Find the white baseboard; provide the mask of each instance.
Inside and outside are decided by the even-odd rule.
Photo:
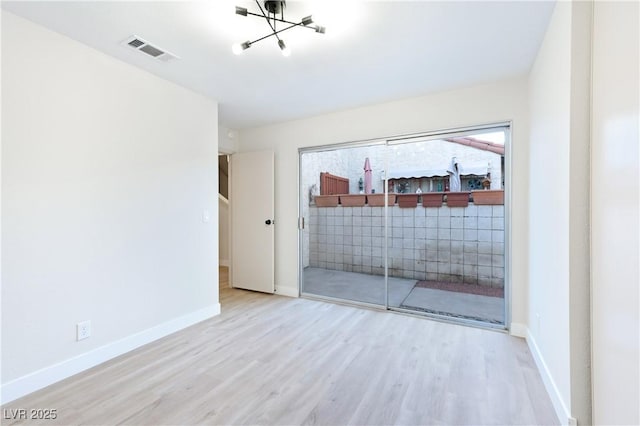
[[[57,382],[86,370],[144,345],[219,314],[220,310],[220,303],[202,309],[174,319],[137,333],[61,362],[41,369],[6,383],[2,385],[0,393],[0,404],[4,404],[36,391]]]
[[[297,288],[283,287],[278,286],[277,285],[275,294],[283,296],[298,298],[299,296],[299,292]]]
[[[523,338],[527,339],[528,328],[526,324],[512,322],[509,330],[511,335],[517,337]]]
[[[219,259],[219,265],[221,266],[230,267],[230,260],[228,259]]]
[[[563,399],[540,351],[535,339],[528,328],[524,326],[526,330],[526,340],[544,384],[554,407],[557,417],[562,425],[570,425],[572,420],[571,415]]]

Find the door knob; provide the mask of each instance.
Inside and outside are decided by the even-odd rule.
[[[272,223],[273,222],[269,219],[268,218],[265,222],[266,225],[271,225]]]

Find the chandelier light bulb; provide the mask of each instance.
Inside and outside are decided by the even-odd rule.
[[[291,51],[286,45],[283,40],[279,40],[278,43],[279,46],[283,55],[283,56],[287,57],[290,56],[291,52]]]
[[[246,41],[246,42],[239,44],[241,43],[237,43],[233,45],[232,46],[232,50],[234,54],[239,55],[243,53],[243,51],[251,47],[251,43],[250,41]]]

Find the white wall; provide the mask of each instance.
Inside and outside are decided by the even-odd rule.
[[[217,103],[96,51],[4,11],[2,15],[2,247],[2,376],[4,402],[144,342],[219,312],[217,274]],[[93,336],[76,343],[75,323],[85,320],[91,320]],[[203,211],[209,211],[210,221],[203,224]]]
[[[640,63],[639,4],[635,2],[596,2],[594,12],[592,166],[591,187],[592,227],[592,317],[593,419],[595,424],[640,424],[640,311],[638,279],[639,239],[639,125]]]
[[[529,85],[530,113],[530,174],[529,311],[529,340],[560,420],[565,424],[571,417],[586,425],[591,421],[589,353],[589,254],[588,245],[589,189],[589,78],[591,3],[558,2],[530,75]]]
[[[561,419],[568,417],[570,396],[569,305],[569,205],[568,201],[569,187],[570,90],[571,4],[560,2],[556,6],[545,37],[530,76],[530,210],[530,228],[529,329],[545,361],[555,387],[560,400],[553,399]],[[538,165],[544,165],[545,173],[541,173]]]
[[[513,322],[526,323],[527,261],[528,252],[527,241],[528,140],[527,87],[525,79],[510,81],[445,92],[393,102],[344,111],[240,132],[240,151],[272,149],[275,153],[276,163],[276,219],[280,225],[276,228],[276,287],[286,287],[288,293],[297,293],[298,283],[297,221],[298,211],[298,148],[369,139],[377,139],[395,135],[513,120],[513,210],[512,234],[513,244]]]
[[[218,128],[218,137],[219,149],[220,153],[228,154],[232,154],[238,150],[238,132],[233,129],[219,125]]]

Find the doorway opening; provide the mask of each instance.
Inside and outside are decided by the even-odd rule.
[[[507,235],[508,213],[505,209],[505,194],[509,184],[507,173],[510,126],[506,123],[452,132],[396,138],[372,142],[300,150],[300,214],[304,219],[300,232],[301,292],[302,296],[344,301],[502,329],[508,324],[509,299]]]
[[[230,247],[230,214],[229,191],[229,156],[225,154],[218,154],[218,175],[219,179],[218,206],[218,214],[219,226],[218,230],[219,260],[219,290],[229,288]]]

